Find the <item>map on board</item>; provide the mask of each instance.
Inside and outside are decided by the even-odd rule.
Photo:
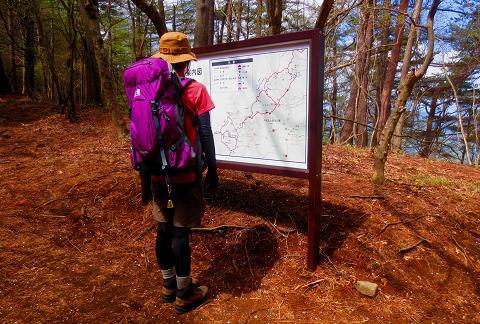
[[[205,84],[216,107],[211,113],[211,120],[218,160],[307,169],[308,92],[309,50],[308,44],[298,45],[278,48],[264,48],[260,50],[250,50],[228,54],[201,56],[197,62],[192,62],[187,76]]]

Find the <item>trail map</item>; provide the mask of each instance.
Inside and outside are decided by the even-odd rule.
[[[214,135],[217,159],[221,160],[306,169],[307,161],[308,74],[309,50],[308,45],[294,46],[259,51],[243,52],[239,55],[209,57],[205,59],[201,58],[190,67],[189,76],[205,84],[216,107],[211,113],[212,127]]]

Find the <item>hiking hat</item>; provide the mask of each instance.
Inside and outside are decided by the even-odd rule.
[[[184,33],[178,32],[167,32],[161,36],[160,41],[159,51],[151,57],[157,58],[161,58],[171,64],[183,62],[193,60],[197,60],[195,55],[192,51],[187,37]]]

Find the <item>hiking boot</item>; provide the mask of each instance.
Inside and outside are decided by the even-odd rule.
[[[176,282],[176,278],[174,275],[173,277],[165,280],[166,279],[163,280],[162,293],[162,301],[165,303],[171,303],[175,301],[176,295],[176,289],[177,285]]]
[[[194,309],[202,304],[207,300],[208,296],[208,287],[204,286],[198,286],[191,284],[186,289],[177,290],[175,304],[175,309],[177,314],[182,314],[189,311]]]
[[[174,276],[173,278],[166,280],[164,280],[164,283],[162,289],[162,301],[165,303],[171,303],[175,301],[176,297],[176,293],[177,289],[176,284],[176,279]],[[192,278],[191,281],[191,285],[197,287],[198,283],[197,279]]]

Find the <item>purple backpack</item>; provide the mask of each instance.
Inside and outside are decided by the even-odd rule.
[[[154,175],[174,175],[189,170],[197,170],[201,168],[201,157],[199,140],[193,146],[186,135],[184,120],[187,111],[181,103],[182,91],[192,79],[185,79],[181,80],[170,64],[159,58],[146,58],[131,65],[124,71],[123,80],[130,111],[131,121],[131,145],[130,152],[132,167],[136,170]]]

